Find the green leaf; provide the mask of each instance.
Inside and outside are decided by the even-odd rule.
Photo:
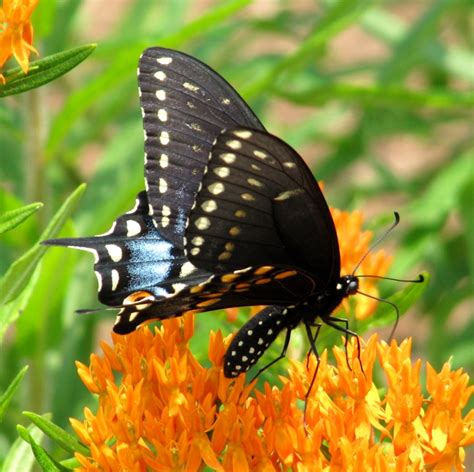
[[[247,99],[251,99],[256,97],[264,91],[272,88],[281,74],[289,70],[293,71],[312,57],[317,49],[326,44],[339,33],[357,21],[367,8],[369,8],[371,2],[355,2],[352,0],[343,0],[335,3],[317,25],[314,31],[301,43],[296,51],[286,56],[273,66],[265,71],[266,72],[241,90],[242,96]]]
[[[43,204],[39,202],[33,203],[11,211],[8,211],[0,215],[0,234],[4,233],[16,227],[43,206]]]
[[[414,221],[417,221],[419,226],[439,225],[446,219],[448,215],[457,205],[461,197],[461,193],[469,181],[473,180],[472,164],[474,156],[474,151],[468,151],[458,156],[453,160],[444,164],[442,172],[438,172],[423,194],[418,197],[410,206],[410,208],[407,212]]]
[[[95,48],[96,44],[89,44],[51,55],[37,61],[31,62],[28,74],[24,74],[20,68],[11,69],[3,73],[8,83],[0,86],[0,97],[21,93],[36,88],[49,82],[61,76],[75,67],[89,56]]]
[[[339,83],[323,84],[302,91],[291,91],[282,88],[275,91],[278,95],[292,102],[306,106],[317,105],[337,99],[347,102],[351,101],[361,105],[401,107],[423,107],[445,109],[464,107],[468,108],[474,106],[474,94],[441,90],[410,90],[401,86],[361,86]]]
[[[0,422],[2,421],[6,410],[9,404],[16,392],[20,384],[28,369],[28,366],[25,366],[15,377],[5,391],[0,397]]]
[[[17,320],[24,311],[30,300],[39,278],[39,271],[35,269],[26,286],[18,297],[17,297],[12,301],[0,307],[0,344],[9,326]]]
[[[8,451],[2,466],[2,472],[28,472],[33,470],[35,462],[31,448],[28,443],[24,441],[22,437],[18,437]],[[37,442],[41,441],[44,436],[42,432],[34,425],[30,425],[27,429],[28,435]]]
[[[26,253],[14,262],[4,276],[0,280],[0,306],[14,300],[26,286],[31,275],[47,248],[43,246],[40,246],[38,242]],[[72,211],[75,207],[86,188],[85,184],[82,184],[72,193],[54,216],[40,237],[39,241],[51,238],[57,235]]]
[[[69,470],[53,459],[45,449],[37,443],[27,429],[20,425],[17,425],[17,430],[21,438],[26,442],[30,444],[31,448],[36,459],[38,463],[45,472],[65,472]]]
[[[78,452],[84,455],[89,455],[89,450],[84,446],[72,435],[43,416],[38,415],[32,412],[22,412],[27,417],[52,440],[61,447],[72,454]]]
[[[474,57],[471,51],[455,47],[445,48],[437,41],[432,36],[430,41],[425,44],[421,44],[423,58],[429,63],[443,69],[447,72],[470,82],[474,82]],[[408,33],[408,26],[397,16],[381,9],[376,8],[372,8],[365,13],[361,19],[361,26],[376,39],[380,40],[392,48],[394,48],[401,43]]]

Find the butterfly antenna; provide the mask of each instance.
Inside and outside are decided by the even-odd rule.
[[[363,262],[372,251],[387,237],[400,222],[400,218],[399,213],[395,211],[393,216],[395,217],[394,221],[388,229],[376,240],[362,257],[355,267],[351,275],[355,276],[354,275],[359,268]]]
[[[365,275],[359,275],[356,277],[361,278],[374,278],[384,280],[388,280],[397,282],[408,283],[422,283],[426,280],[422,274],[419,274],[417,279],[404,279],[374,275],[369,275],[363,274]]]
[[[363,295],[367,297],[381,302],[386,303],[393,307],[395,311],[396,315],[396,320],[389,337],[389,343],[392,339],[399,322],[400,314],[399,310],[396,304],[386,299],[379,297],[374,296],[364,292],[362,292],[358,290],[357,293]]]

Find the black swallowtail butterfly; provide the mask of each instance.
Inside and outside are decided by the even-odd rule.
[[[45,244],[70,246],[94,253],[99,296],[102,303],[119,309],[114,332],[129,333],[146,320],[171,318],[190,312],[199,312],[238,306],[269,305],[244,325],[230,344],[224,360],[224,372],[227,377],[234,377],[250,369],[282,330],[287,331],[283,356],[289,341],[291,330],[301,323],[305,324],[314,352],[315,348],[311,330],[318,318],[337,329],[351,333],[330,315],[344,298],[358,291],[358,278],[352,275],[341,276],[339,248],[335,227],[326,202],[311,172],[297,152],[284,142],[267,132],[249,107],[232,87],[214,71],[196,59],[180,52],[162,48],[149,48],[141,56],[138,69],[139,92],[145,133],[145,191],[138,194],[134,208],[117,219],[107,233],[93,237],[51,240]]]

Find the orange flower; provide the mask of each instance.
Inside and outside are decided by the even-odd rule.
[[[89,455],[75,454],[82,471],[148,470],[165,471],[179,470],[198,471],[206,467],[222,471],[269,471],[290,469],[297,471],[341,470],[414,471],[429,468],[433,470],[462,470],[465,447],[473,442],[472,426],[474,411],[464,416],[462,411],[474,389],[469,383],[469,377],[460,370],[452,372],[448,363],[439,374],[428,364],[427,384],[430,400],[423,397],[420,382],[420,361],[411,362],[411,341],[407,340],[398,345],[393,341],[389,347],[372,336],[359,352],[355,338],[348,345],[349,364],[343,349],[334,348],[336,366],[330,366],[325,350],[318,365],[313,355],[308,362],[293,361],[288,376],[283,377],[283,387],[265,385],[263,391],[254,388],[254,383],[246,386],[244,375],[234,380],[225,378],[222,371],[222,357],[230,340],[211,332],[209,344],[210,368],[203,368],[188,349],[188,342],[193,333],[193,314],[165,321],[153,332],[146,326],[127,336],[113,336],[113,346],[102,344],[103,356],[92,355],[89,367],[78,362],[79,375],[89,390],[99,397],[95,413],[86,408],[83,420],[71,419],[71,423],[79,438],[89,449]],[[389,382],[385,391],[374,383],[372,372],[382,367]],[[317,375],[308,399],[306,393],[317,367]],[[301,399],[308,403],[304,422]]]
[[[32,46],[33,38],[33,27],[30,21],[31,16],[38,3],[39,0],[3,0],[3,6],[0,6],[0,68],[4,65],[10,57],[14,56],[25,74],[28,72],[29,60],[29,56],[31,52],[37,53],[36,49]],[[0,73],[0,82],[4,83],[6,79]]]

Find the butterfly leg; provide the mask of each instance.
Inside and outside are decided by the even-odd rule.
[[[319,355],[316,349],[315,343],[320,331],[322,324],[320,323],[315,323],[313,324],[305,324],[305,326],[310,344],[310,348],[308,351],[306,358],[306,368],[308,369],[309,365],[309,361],[311,353],[314,352],[315,356],[319,362]],[[310,328],[312,327],[315,326],[317,331],[313,334]],[[314,350],[313,348],[314,345]]]
[[[279,356],[266,365],[262,368],[260,368],[258,372],[253,377],[251,381],[252,382],[262,373],[270,367],[282,359],[286,356],[286,352],[290,341],[291,336],[292,328],[288,327],[286,332],[284,344],[283,348]]]
[[[323,318],[323,322],[328,325],[339,331],[343,332],[345,336],[345,344],[346,362],[349,370],[352,370],[349,361],[347,348],[348,340],[348,335],[354,336],[356,339],[358,355],[358,359],[361,370],[364,375],[365,375],[362,363],[360,357],[361,350],[360,339],[358,335],[353,331],[348,328],[348,320],[344,318],[331,317]],[[336,323],[341,323],[345,326],[341,326]]]

